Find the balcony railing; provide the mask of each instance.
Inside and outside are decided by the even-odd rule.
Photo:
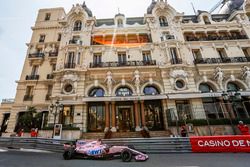
[[[171,64],[182,64],[182,59],[177,58],[175,59],[171,59]]]
[[[53,79],[54,77],[54,75],[52,74],[47,74],[47,79]]]
[[[26,75],[26,80],[39,80],[39,75]]]
[[[156,65],[156,60],[153,60],[149,61],[133,61],[117,62],[106,62],[94,63],[90,63],[90,68],[95,68],[110,67],[116,67],[131,66],[151,66]]]
[[[23,101],[32,101],[33,99],[33,95],[24,95]]]
[[[82,45],[82,41],[81,40],[77,40],[71,39],[73,40],[69,40],[69,44],[75,44]]]
[[[160,23],[160,26],[163,27],[167,27],[168,25],[167,21],[166,23]]]
[[[15,99],[2,99],[2,103],[14,103]]]
[[[194,64],[212,64],[227,63],[237,63],[246,62],[250,62],[250,57],[228,57],[226,58],[204,58],[196,59],[194,60]]]
[[[189,41],[207,41],[222,40],[234,40],[243,39],[247,39],[249,38],[245,35],[236,35],[234,36],[214,36],[202,37],[186,36],[186,40]]]
[[[44,53],[31,53],[30,55],[29,53],[29,58],[44,58],[45,54],[44,56]]]
[[[75,68],[75,63],[66,63],[64,66],[64,68],[70,68],[68,69],[72,68]]]
[[[49,57],[57,57],[58,56],[58,52],[50,52],[49,55]]]
[[[75,27],[74,26],[73,31],[81,31],[81,27]]]
[[[51,100],[51,94],[47,94],[45,98],[45,100]]]

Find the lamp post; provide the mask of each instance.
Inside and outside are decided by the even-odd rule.
[[[236,131],[232,122],[232,117],[235,118],[234,109],[234,102],[237,101],[241,100],[241,93],[237,91],[228,90],[226,93],[225,90],[222,94],[222,96],[225,102],[226,102],[226,106],[227,112],[230,122],[230,123],[232,127],[232,131],[233,129],[234,134],[236,134]],[[232,101],[230,102],[232,102],[232,107],[229,106],[228,102]]]
[[[64,110],[63,109],[63,104],[60,103],[58,99],[55,103],[56,104],[52,104],[49,106],[50,114],[51,112],[54,116],[54,121],[53,126],[54,124],[53,128],[54,126],[55,126],[56,122],[56,118],[60,111]],[[54,128],[53,129],[52,134],[52,139],[54,136]],[[59,112],[58,111],[59,108]]]

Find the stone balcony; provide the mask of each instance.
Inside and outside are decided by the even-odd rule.
[[[194,60],[194,64],[214,64],[229,63],[239,63],[250,62],[250,57],[227,57],[223,58],[202,58],[196,59]]]
[[[98,68],[113,67],[119,67],[134,66],[155,66],[156,64],[156,60],[153,60],[149,61],[132,61],[116,62],[106,62],[94,63],[90,63],[90,68]]]

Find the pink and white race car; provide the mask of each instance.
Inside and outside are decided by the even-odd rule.
[[[115,157],[121,157],[122,161],[124,162],[128,162],[132,160],[132,158],[136,160],[137,161],[145,161],[149,158],[148,155],[136,150],[131,147],[125,146],[110,146],[106,144],[103,144],[101,140],[93,141],[81,140],[77,140],[75,144],[70,144],[68,143],[64,144],[64,150],[63,157],[65,160],[69,160],[75,158],[83,158],[104,159],[111,159]]]

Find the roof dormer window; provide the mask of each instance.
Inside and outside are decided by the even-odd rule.
[[[168,24],[167,20],[165,16],[160,16],[159,18],[159,22],[161,27],[167,27],[168,25]]]
[[[123,27],[123,20],[122,19],[118,19],[117,22],[117,27]]]
[[[74,29],[72,30],[77,31],[81,31],[82,26],[82,22],[79,20],[75,22],[74,25]]]

